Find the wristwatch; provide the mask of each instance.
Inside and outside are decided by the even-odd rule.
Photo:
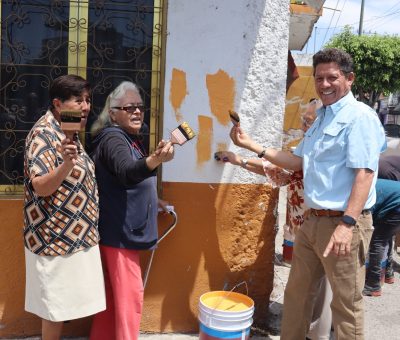
[[[354,218],[348,215],[343,215],[341,219],[341,221],[350,226],[355,226],[357,222]]]
[[[244,168],[247,168],[248,159],[244,158],[242,158],[241,162],[241,166]]]
[[[264,147],[263,150],[257,155],[259,158],[263,158],[266,152],[266,150]]]

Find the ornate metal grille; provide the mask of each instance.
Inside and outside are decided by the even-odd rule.
[[[92,111],[87,128],[87,132],[101,110],[107,95],[123,80],[133,81],[141,88],[143,99],[148,110],[145,120],[150,127],[149,144],[153,146],[157,138],[160,107],[162,23],[163,0],[73,0],[69,1],[55,0],[2,0],[0,7],[1,33],[0,96],[0,195],[20,193],[22,189],[24,144],[26,135],[37,119],[44,114],[49,104],[48,91],[51,81],[60,75],[68,73],[80,74],[89,80],[93,87]],[[90,133],[85,133],[86,146],[90,151]]]

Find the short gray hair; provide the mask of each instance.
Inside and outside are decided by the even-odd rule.
[[[128,91],[132,91],[136,93],[141,97],[139,89],[137,85],[132,82],[127,81],[123,81],[109,94],[107,98],[104,106],[101,112],[96,120],[93,124],[91,128],[91,133],[94,135],[101,131],[106,125],[110,125],[111,123],[110,117],[109,113],[112,108],[120,105],[121,99],[125,96]]]

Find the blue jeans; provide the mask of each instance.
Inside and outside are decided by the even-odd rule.
[[[384,220],[374,221],[374,227],[375,227],[370,244],[369,251],[369,263],[366,276],[365,289],[371,291],[376,291],[380,290],[381,262],[383,258],[386,245],[391,243],[395,234],[400,231],[400,207],[386,215]],[[391,247],[389,247],[388,261],[391,261]]]

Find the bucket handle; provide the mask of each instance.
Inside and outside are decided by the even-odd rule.
[[[246,281],[244,281],[246,280],[242,281],[235,285],[229,292],[230,293],[232,292],[237,288],[244,284],[246,288],[246,294],[248,297],[248,286]]]
[[[213,310],[211,314],[213,314],[215,310],[216,311],[219,306],[225,299],[229,297],[229,296],[235,289],[244,284],[246,288],[246,296],[248,296],[248,286],[246,281],[245,280],[237,284],[230,290],[229,290],[227,294],[221,297],[220,300],[213,309]]]

